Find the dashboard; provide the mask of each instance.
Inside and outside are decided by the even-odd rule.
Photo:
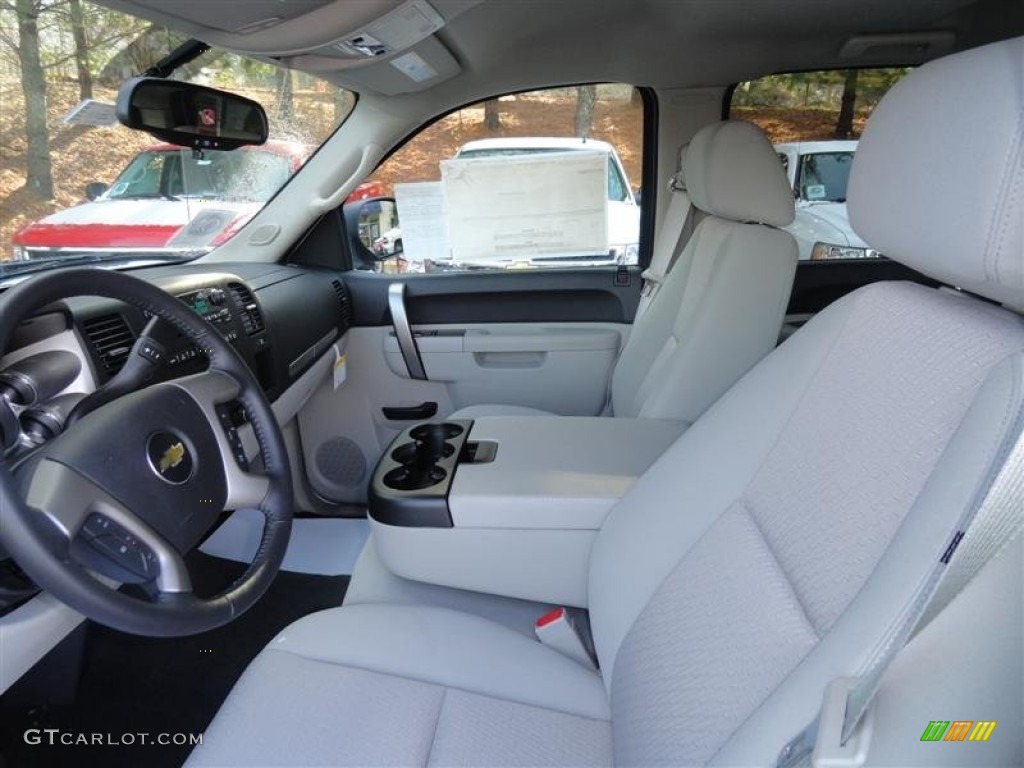
[[[203,268],[195,265],[146,270],[139,275],[177,297],[210,322],[236,349],[256,376],[269,399],[274,400],[343,334],[351,322],[351,305],[347,289],[337,274],[291,267],[239,264]],[[93,299],[74,299],[67,301],[63,313],[82,340],[99,385],[117,373],[149,318],[139,309],[115,302]],[[169,351],[164,377],[173,378],[201,370],[207,365],[203,352],[179,336],[162,340]]]
[[[190,264],[140,270],[134,274],[179,298],[229,341],[249,367],[272,404],[292,388],[341,340],[352,322],[350,294],[337,272],[277,265],[224,263],[213,265]],[[66,417],[77,402],[115,377],[127,360],[134,344],[152,318],[141,309],[118,301],[94,297],[74,297],[43,308],[16,328],[9,347],[0,358],[0,394],[15,404],[22,451],[60,434]],[[209,363],[204,352],[164,322],[151,330],[166,351],[166,358],[152,381],[169,380],[204,370]],[[0,617],[17,607],[37,591],[0,549]],[[228,410],[235,427],[245,426],[245,413],[240,408]]]

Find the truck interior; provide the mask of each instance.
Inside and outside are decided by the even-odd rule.
[[[280,113],[202,70],[202,87],[177,76],[212,49],[280,70],[328,107],[325,82],[348,99],[315,151],[225,236],[216,202],[175,235],[175,256],[104,243],[0,262],[0,767],[51,766],[1008,766],[1024,764],[1024,8],[1014,0],[734,0],[255,0],[248,2],[96,0],[96,6],[179,34],[151,69],[128,72],[115,104],[121,122],[179,147],[204,172],[271,139]],[[799,202],[775,144],[850,136],[786,137],[751,112],[749,83],[792,72],[895,72],[883,87],[862,73],[859,94],[878,97],[852,118],[857,140],[843,203],[859,245],[820,260],[802,255],[792,228]],[[542,149],[563,99],[597,99],[578,150]],[[635,242],[610,236],[609,172],[639,211]],[[495,109],[500,137],[518,137],[526,150],[456,154]],[[146,88],[179,92],[196,126],[160,123],[163,102]],[[254,99],[250,117],[209,129],[214,122]],[[436,150],[427,173],[411,170],[427,139]],[[838,103],[850,77],[822,86]]]

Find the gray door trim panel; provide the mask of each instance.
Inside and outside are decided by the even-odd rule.
[[[354,324],[358,326],[379,326],[391,324],[388,295],[389,285],[399,279],[405,283],[405,307],[411,325],[433,324],[529,322],[590,322],[631,323],[639,303],[641,283],[638,266],[624,268],[608,267],[569,269],[544,269],[526,272],[456,272],[402,276],[358,271],[346,272],[345,283],[353,298]],[[628,285],[616,284],[626,277]]]

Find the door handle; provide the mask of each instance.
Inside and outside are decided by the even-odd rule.
[[[404,301],[405,282],[394,282],[389,285],[388,294],[388,302],[395,335],[410,378],[420,380],[426,380],[427,378],[417,344],[409,323]]]
[[[427,401],[418,405],[412,406],[383,406],[382,411],[384,416],[387,420],[400,421],[426,420],[435,416],[438,410],[438,402]]]

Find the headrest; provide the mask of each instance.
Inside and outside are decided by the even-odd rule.
[[[924,65],[895,85],[876,107],[860,142],[849,181],[848,213],[854,229],[870,245],[887,256],[939,280],[1021,310],[1024,305],[1024,38],[1017,38],[953,55]]]
[[[685,172],[686,188],[695,207],[714,216],[740,222],[755,222],[781,227],[791,224],[794,217],[794,198],[778,155],[763,132],[752,123],[741,121],[725,121],[704,127],[690,141],[685,157]]]

